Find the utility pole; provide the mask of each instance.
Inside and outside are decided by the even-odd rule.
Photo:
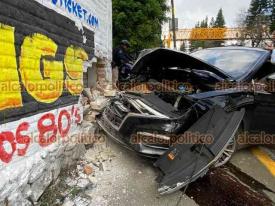
[[[174,0],[171,0],[172,14],[172,23],[173,37],[174,49],[176,49],[176,32],[175,17],[175,13]]]

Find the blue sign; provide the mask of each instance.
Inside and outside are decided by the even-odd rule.
[[[72,13],[77,17],[88,24],[93,27],[99,27],[99,19],[95,16],[87,9],[83,7],[77,2],[74,0],[52,0],[52,4],[56,5],[55,6],[59,5],[61,7],[66,8],[64,9],[70,13]]]

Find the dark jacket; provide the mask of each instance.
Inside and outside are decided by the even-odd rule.
[[[113,61],[112,66],[113,68],[117,66],[117,67],[121,67],[124,64],[130,63],[132,60],[132,58],[121,46],[116,48],[113,51]]]

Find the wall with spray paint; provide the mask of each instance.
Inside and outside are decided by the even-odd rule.
[[[70,164],[72,159],[76,159],[81,153],[81,145],[73,144],[70,138],[78,133],[78,126],[82,119],[82,107],[79,102],[81,93],[83,89],[83,71],[92,59],[97,58],[105,59],[107,65],[111,63],[112,45],[111,0],[0,0],[0,7],[0,147],[0,176],[5,178],[0,178],[0,204],[22,204],[29,205],[31,201],[36,202],[44,190],[59,173],[62,165]]]

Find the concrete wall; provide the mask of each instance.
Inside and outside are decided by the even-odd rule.
[[[112,41],[111,0],[0,0],[0,7],[0,135],[0,205],[30,205],[38,200],[45,189],[59,174],[62,167],[72,164],[83,152],[83,146],[75,143],[80,129],[79,125],[82,120],[83,109],[79,99],[83,88],[83,72],[89,69],[96,58],[103,59],[107,65],[106,69],[108,72],[111,59]]]

